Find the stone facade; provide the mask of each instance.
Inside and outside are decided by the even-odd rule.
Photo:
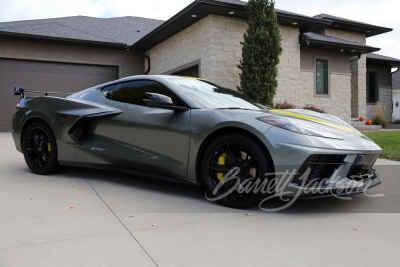
[[[241,43],[243,40],[243,34],[247,28],[247,24],[245,20],[214,15],[210,15],[199,21],[170,38],[147,51],[146,54],[151,57],[152,62],[152,66],[150,74],[161,74],[194,61],[200,60],[199,68],[202,78],[211,80],[225,87],[235,89],[239,82],[239,70],[237,67],[241,58]]]
[[[366,56],[362,54],[360,58],[356,57],[351,58],[351,62],[350,64],[352,76],[351,81],[351,117],[356,118],[362,116],[366,116],[367,112],[366,107]],[[323,34],[337,38],[365,45],[366,43],[366,34],[344,31],[335,29],[331,29],[327,28],[322,31]]]
[[[364,44],[365,46],[366,42],[366,35],[362,33],[350,32],[341,30],[326,28],[321,33],[326,35],[329,36],[345,40],[357,43]]]
[[[280,30],[282,41],[281,43],[283,51],[280,57],[280,62],[278,66],[278,87],[274,101],[275,103],[284,101],[285,100],[292,103],[296,104],[298,97],[299,97],[298,92],[301,87],[300,80],[300,49],[299,38],[300,32],[298,28],[283,26],[278,27]]]
[[[302,107],[307,104],[312,104],[320,108],[322,108],[328,113],[336,116],[347,122],[350,122],[351,108],[350,103],[351,93],[349,89],[351,84],[351,74],[339,73],[330,73],[330,87],[331,91],[328,97],[321,97],[315,96],[315,72],[310,70],[302,70],[301,72],[300,87],[297,93],[297,102],[293,102],[299,107]]]
[[[157,74],[168,73],[192,62],[199,65],[200,78],[208,79],[228,88],[235,89],[240,84],[239,75],[240,70],[236,67],[240,63],[243,35],[248,25],[245,20],[216,15],[210,15],[150,49],[145,53],[151,58],[152,64],[150,74]],[[353,67],[354,71],[349,69],[349,57],[342,54],[331,56],[334,60],[338,55],[343,66],[339,71],[330,71],[330,92],[329,97],[315,96],[315,69],[301,69],[301,54],[299,40],[300,30],[295,27],[279,26],[281,34],[283,50],[278,67],[278,87],[274,102],[288,101],[300,107],[306,104],[313,104],[324,109],[329,113],[333,114],[350,123],[352,101],[357,104],[357,111],[361,114],[366,112],[365,102],[366,92],[365,85],[366,61],[363,55],[360,60],[354,61]],[[331,36],[359,43],[365,43],[365,35],[335,30],[326,29],[323,33]],[[352,78],[357,85],[352,89]]]
[[[151,57],[152,63],[150,74],[161,74],[194,61],[200,60],[200,72],[202,78],[211,80],[220,85],[229,88],[236,89],[236,86],[240,84],[239,75],[240,70],[237,67],[241,59],[243,35],[247,28],[247,23],[245,20],[215,15],[210,15],[147,51],[146,54]],[[300,49],[298,40],[299,36],[299,29],[294,27],[278,26],[281,32],[283,52],[278,67],[278,87],[276,101],[279,101],[289,96],[291,100],[295,100],[295,92],[299,87],[298,83],[300,76]]]
[[[378,101],[380,104],[384,118],[389,122],[392,120],[392,82],[391,67],[387,65],[375,64],[368,64],[367,71],[374,72],[378,73]],[[367,103],[367,111],[366,116],[369,120],[376,116],[377,110],[376,112],[377,103]]]
[[[379,89],[379,101],[382,111],[384,117],[387,122],[391,122],[392,120],[392,88],[387,86],[380,86]],[[366,108],[367,106],[367,111],[366,116],[368,119],[372,119],[377,113],[377,104],[375,103],[367,103]]]
[[[211,42],[211,33],[209,30],[212,26],[211,16],[210,16],[194,24],[168,39],[152,48],[146,52],[146,55],[150,56],[151,60],[151,70],[149,74],[161,74],[178,67],[189,63],[195,60],[201,59],[200,68],[203,77],[210,77],[212,71],[210,68],[206,68],[207,63],[211,62],[210,54]],[[144,69],[148,69],[146,65]]]
[[[351,111],[352,118],[357,118],[361,116],[366,116],[366,56],[362,54],[359,59],[356,57],[351,59],[350,64],[352,76],[351,91],[351,103],[352,113]]]

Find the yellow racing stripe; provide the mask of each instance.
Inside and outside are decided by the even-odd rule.
[[[318,123],[334,128],[351,133],[360,136],[364,136],[347,128],[336,125],[322,120],[311,117],[288,111],[284,110],[274,109],[272,109],[268,111],[271,111],[277,113],[279,113],[285,115],[302,119],[315,122]]]

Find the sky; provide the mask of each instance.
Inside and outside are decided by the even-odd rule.
[[[168,19],[180,11],[195,0],[0,0],[0,22],[49,18],[81,15],[106,18],[124,16],[134,16],[164,20]],[[323,13],[367,23],[395,29],[392,32],[368,38],[367,45],[382,48],[377,54],[380,54],[400,59],[400,0],[394,0],[290,0],[276,0],[275,8],[310,16],[312,16]]]

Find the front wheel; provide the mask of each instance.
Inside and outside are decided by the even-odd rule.
[[[245,208],[250,206],[261,200],[266,195],[263,191],[263,183],[268,181],[266,176],[273,171],[272,162],[268,153],[262,148],[260,143],[245,135],[234,133],[220,136],[210,143],[206,149],[203,155],[201,167],[202,178],[206,191],[206,195],[209,200],[216,201],[223,205],[234,208]]]
[[[23,135],[23,152],[25,160],[28,166],[34,173],[43,175],[55,172],[59,170],[60,166],[57,159],[57,147],[55,138],[53,133],[50,127],[43,122],[34,122],[28,126]]]

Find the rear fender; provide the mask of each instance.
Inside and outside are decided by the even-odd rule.
[[[47,96],[48,97],[36,97],[29,100],[30,101],[25,100],[25,106],[24,108],[27,122],[31,118],[39,118],[45,121],[52,129],[55,135],[56,139],[61,141],[79,143],[79,138],[72,138],[77,132],[77,130],[83,127],[88,122],[96,118],[122,113],[122,111],[109,106],[101,105],[92,102]]]

